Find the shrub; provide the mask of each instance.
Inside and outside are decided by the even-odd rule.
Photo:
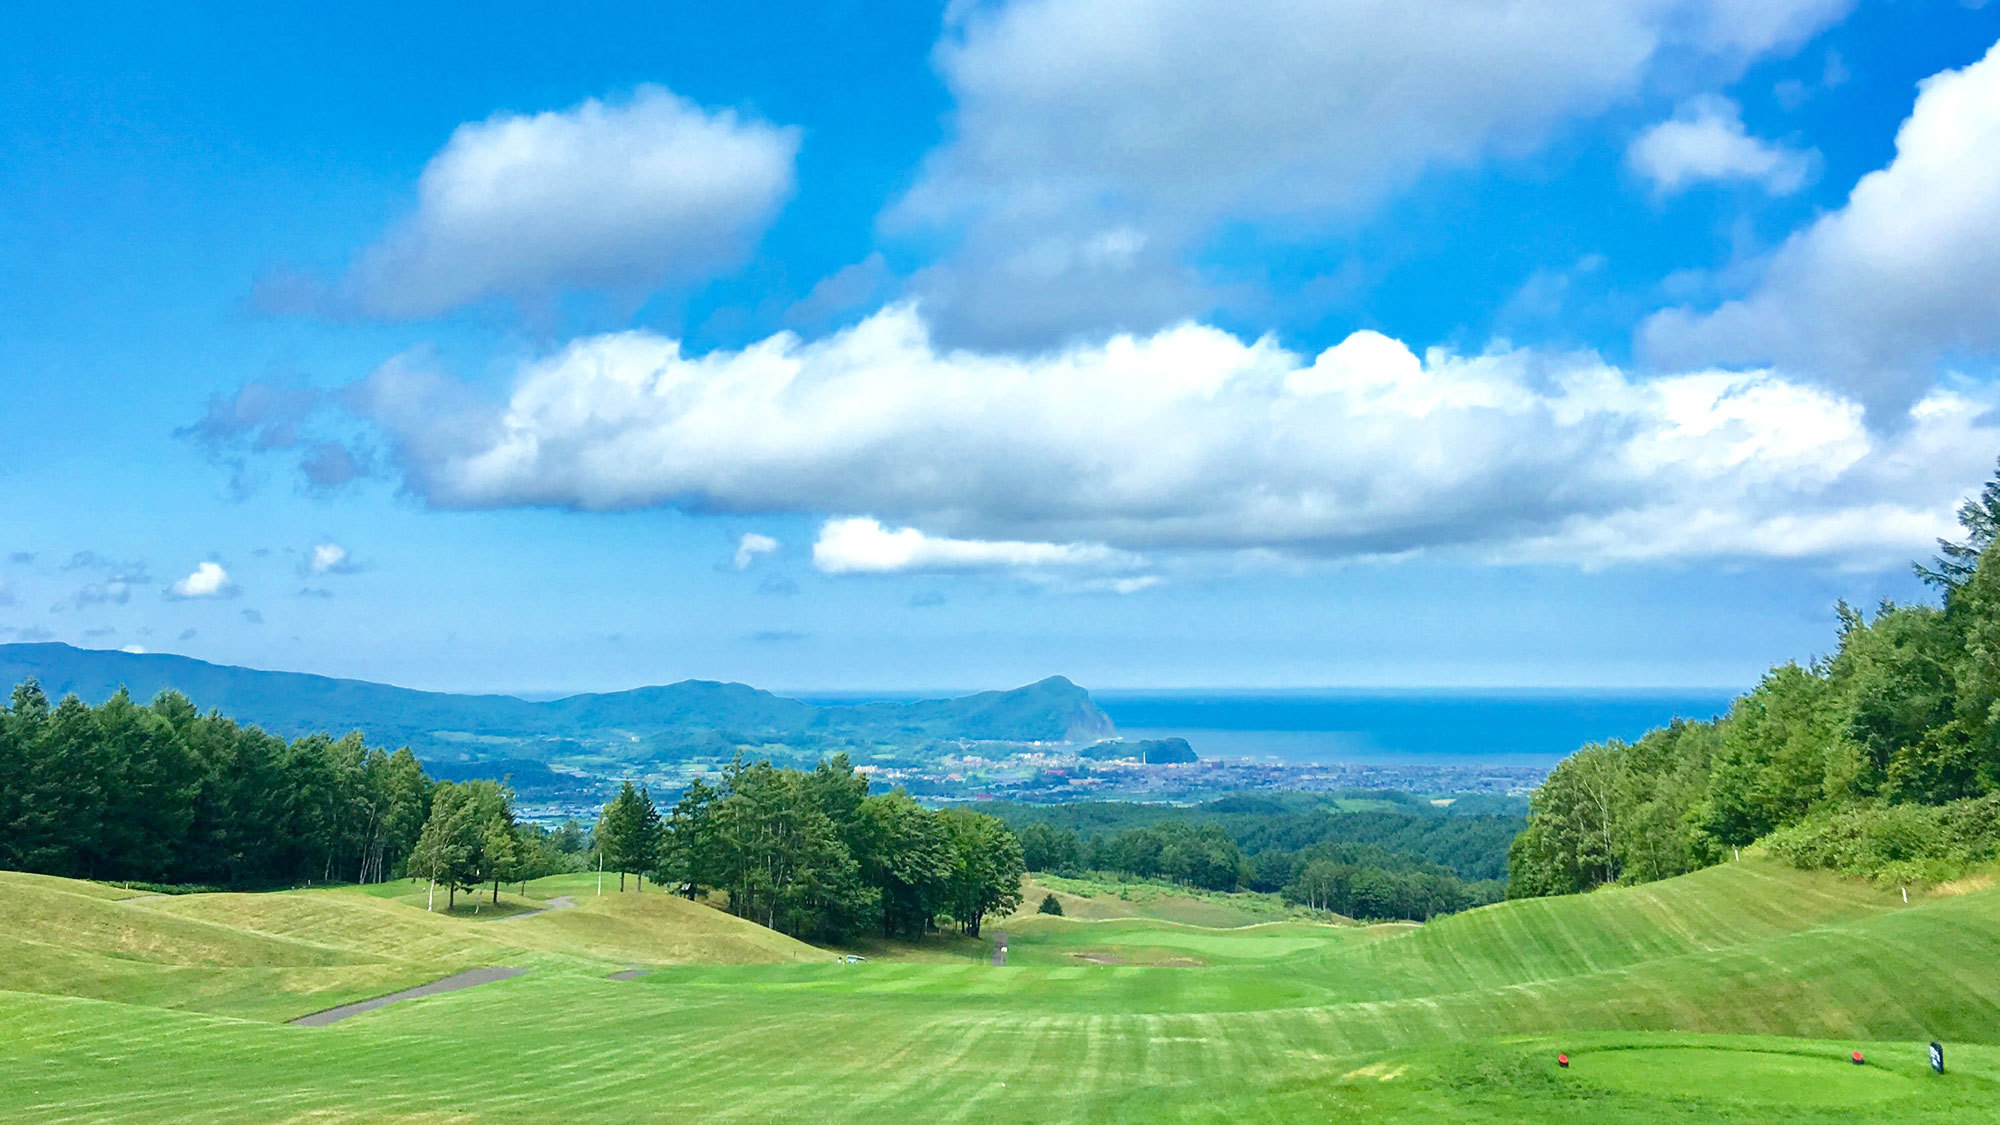
[[[1038,908],[1040,914],[1060,916],[1064,913],[1062,906],[1052,892],[1045,895]]]
[[[2000,857],[2000,793],[1938,805],[1858,805],[1814,816],[1774,831],[1762,841],[1771,853],[1802,869],[1825,869],[1892,882],[1935,882],[1958,878],[1971,869]]]

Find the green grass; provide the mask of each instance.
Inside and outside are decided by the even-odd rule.
[[[595,896],[591,877],[532,885],[517,909],[569,893],[579,906],[512,921],[429,913],[398,887],[117,900],[84,886],[0,874],[0,1120],[415,1120],[766,1119],[1539,1121],[1961,1121],[1993,1119],[2000,1077],[2000,889],[1902,902],[1897,892],[1750,859],[1661,884],[1489,907],[1418,927],[1335,926],[1295,919],[1223,928],[1145,916],[1008,918],[1009,965],[987,965],[980,942],[936,942],[923,958],[881,945],[860,965],[662,893]],[[366,987],[381,992],[473,964],[511,964],[530,972],[499,983],[385,1008],[324,1029],[290,1028],[274,1021]],[[1946,1041],[1951,1071],[1940,1079],[1924,1067],[1923,1043]],[[1109,913],[1133,905],[1114,891],[1078,897]],[[636,982],[605,979],[626,963],[661,967]]]
[[[1091,919],[1142,918],[1216,928],[1234,927],[1291,918],[1331,919],[1331,915],[1288,905],[1279,895],[1248,892],[1213,892],[1155,881],[1071,878],[1037,872],[1024,885],[1023,901],[1015,917],[1034,917],[1045,894],[1054,893],[1068,917]]]

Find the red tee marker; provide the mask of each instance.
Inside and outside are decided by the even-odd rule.
[[[1564,1068],[1568,1068],[1570,1064],[1569,1056],[1565,1053],[1559,1053],[1558,1058],[1559,1067]]]
[[[1861,1051],[1857,1050],[1853,1052],[1851,1058],[1854,1065],[1864,1065],[1864,1057]]]

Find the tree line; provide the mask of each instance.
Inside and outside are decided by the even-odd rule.
[[[1170,881],[1199,889],[1222,891],[1250,890],[1277,893],[1296,904],[1360,918],[1421,920],[1499,900],[1503,885],[1496,879],[1472,879],[1422,856],[1392,850],[1373,841],[1384,838],[1415,847],[1442,847],[1482,871],[1497,868],[1520,819],[1505,817],[1449,817],[1441,813],[1341,812],[1303,794],[1247,802],[1234,797],[1192,810],[1167,810],[1145,806],[1100,807],[1069,805],[1048,809],[1009,807],[1009,814],[1026,820],[1017,829],[1029,870],[1076,876],[1095,874]],[[1116,825],[1149,815],[1153,823],[1085,833],[1057,820]]]
[[[283,739],[197,707],[172,690],[141,706],[122,690],[96,708],[72,695],[53,705],[32,678],[16,687],[0,716],[0,868],[101,880],[242,888],[321,882],[378,882],[407,875],[444,889],[447,910],[460,894],[489,884],[496,900],[501,885],[601,863],[605,870],[661,881],[692,897],[719,890],[733,913],[798,936],[833,941],[866,931],[914,939],[949,922],[976,936],[985,918],[1017,907],[1023,870],[1019,843],[1003,821],[967,810],[926,810],[902,791],[874,795],[843,753],[808,772],[737,760],[713,785],[697,779],[663,818],[646,791],[627,782],[604,808],[591,838],[573,823],[553,832],[517,820],[512,789],[494,780],[434,782],[407,748],[391,752],[365,745],[361,734]]]
[[[0,867],[91,879],[246,886],[325,881],[379,882],[397,873],[429,813],[431,785],[412,753],[367,747],[358,733],[337,740],[322,734],[288,741],[214,713],[201,713],[183,696],[170,690],[141,706],[122,690],[96,708],[71,695],[53,706],[35,679],[17,685],[0,720]]]
[[[1835,650],[1828,657],[1776,667],[1717,719],[1675,722],[1630,744],[1614,741],[1589,745],[1560,763],[1533,797],[1527,825],[1510,848],[1510,895],[1558,894],[1669,877],[1718,862],[1756,841],[1797,862],[1868,874],[1928,869],[2000,850],[1993,807],[2000,784],[2000,643],[2000,477],[1959,509],[1964,539],[1940,542],[1941,556],[1916,571],[1941,594],[1938,604],[1882,602],[1871,615],[1840,603]]]
[[[511,790],[497,782],[435,783],[407,747],[393,752],[367,746],[359,732],[337,739],[321,733],[288,741],[214,712],[201,713],[184,695],[168,690],[141,706],[122,689],[97,708],[70,694],[53,706],[36,680],[17,685],[0,716],[0,868],[109,881],[247,888],[334,882],[372,883],[433,873],[448,887],[447,907],[458,891],[497,878],[509,881],[580,868],[587,841],[575,824],[553,832],[515,821]]]
[[[628,782],[600,815],[595,834],[608,871],[645,877],[691,898],[721,891],[731,912],[797,937],[834,941],[865,932],[914,939],[949,923],[976,937],[986,917],[1010,912],[1019,905],[1023,866],[1021,844],[1001,820],[965,809],[926,810],[902,790],[870,795],[867,780],[842,753],[808,771],[737,759],[712,784],[698,777],[663,816],[647,791]]]

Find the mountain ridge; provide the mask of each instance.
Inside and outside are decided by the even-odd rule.
[[[218,664],[176,654],[84,649],[58,642],[0,644],[0,676],[9,686],[34,676],[53,699],[71,693],[98,704],[122,686],[143,701],[163,690],[178,690],[204,710],[212,708],[285,737],[359,730],[374,744],[409,745],[426,758],[468,760],[517,757],[540,759],[586,753],[629,760],[684,757],[733,745],[783,744],[806,750],[848,744],[914,745],[939,739],[1024,742],[1091,740],[1112,734],[1112,723],[1085,690],[1059,675],[1017,688],[945,699],[817,705],[738,683],[699,679],[531,702],[512,695],[433,692],[355,679]]]

